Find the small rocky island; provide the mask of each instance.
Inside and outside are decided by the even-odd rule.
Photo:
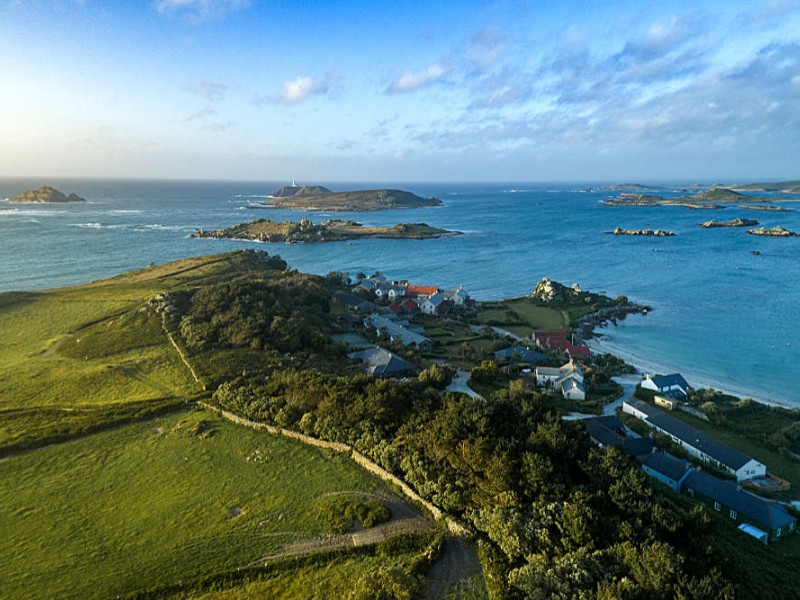
[[[699,224],[700,227],[707,228],[724,228],[747,227],[759,226],[759,222],[754,219],[736,218],[729,221],[723,221],[711,220]]]
[[[17,196],[10,199],[11,202],[40,203],[57,203],[84,202],[85,199],[73,193],[67,195],[49,186],[45,186],[34,190],[29,190]]]
[[[259,205],[274,207],[287,208],[311,211],[343,211],[360,212],[404,208],[417,208],[443,205],[439,199],[431,197],[423,198],[410,192],[394,189],[380,189],[334,192],[322,186],[307,186],[297,185],[293,180],[292,185],[282,187],[271,195],[274,197]],[[250,205],[255,209],[258,205]]]
[[[671,237],[677,235],[674,232],[665,230],[655,229],[657,230],[647,229],[642,229],[638,230],[632,229],[624,229],[620,227],[616,227],[613,231],[607,231],[606,234],[613,235],[643,236],[666,237]]]
[[[266,219],[262,219],[217,230],[197,230],[191,237],[200,238],[231,239],[270,242],[299,243],[340,241],[364,238],[427,239],[461,234],[458,232],[435,228],[424,223],[412,224],[400,224],[382,227],[366,226],[356,221],[330,220],[315,224],[308,219],[303,219],[298,222],[276,222]]]
[[[800,233],[794,232],[786,229],[780,226],[776,226],[771,228],[759,227],[754,229],[748,230],[748,234],[757,236],[776,237],[800,237]]]
[[[799,198],[758,197],[741,193],[728,188],[715,187],[690,196],[685,195],[672,198],[655,195],[636,193],[622,193],[618,196],[604,200],[602,204],[610,206],[679,206],[696,209],[721,209],[729,205],[741,205],[745,203],[759,203],[774,202],[782,200],[798,200]]]

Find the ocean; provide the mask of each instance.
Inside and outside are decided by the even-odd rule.
[[[247,209],[286,182],[241,182],[0,179],[0,291],[44,289],[87,282],[185,257],[249,247],[280,255],[298,270],[322,274],[332,271],[383,273],[388,277],[450,288],[462,285],[476,299],[489,300],[528,294],[542,276],[613,296],[621,294],[654,308],[647,316],[634,316],[599,331],[603,335],[592,343],[595,349],[614,352],[645,370],[662,373],[681,371],[692,384],[713,387],[760,400],[800,408],[800,239],[748,237],[744,229],[701,229],[697,224],[708,219],[756,218],[767,227],[778,225],[800,231],[800,212],[765,212],[740,209],[698,210],[675,207],[610,207],[600,203],[619,192],[599,189],[600,184],[460,184],[320,183],[337,190],[394,187],[442,199],[442,207],[365,213],[311,213],[273,208]],[[464,232],[462,236],[420,241],[375,239],[321,244],[264,244],[188,237],[196,228],[215,229],[258,218],[296,220],[305,216],[316,222],[328,218],[354,219],[370,225],[419,222]],[[86,197],[88,202],[62,205],[18,205],[2,199],[45,184]],[[677,232],[675,237],[652,238],[604,235],[617,226],[630,229],[659,228]],[[677,195],[679,190],[665,185],[664,195]]]

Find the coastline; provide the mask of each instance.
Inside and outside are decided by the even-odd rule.
[[[636,354],[614,344],[610,344],[604,340],[603,328],[599,328],[594,337],[583,341],[594,352],[611,354],[623,360],[632,366],[640,373],[666,373],[675,372],[676,368],[654,362],[645,357]],[[797,410],[798,406],[784,400],[765,397],[756,391],[743,387],[726,385],[704,376],[697,376],[690,372],[680,371],[691,385],[697,389],[704,388],[712,388],[717,391],[743,399],[750,398],[753,402],[790,410]]]

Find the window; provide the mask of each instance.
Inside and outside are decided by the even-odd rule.
[[[731,510],[730,513],[730,517],[735,520],[737,517],[737,512],[733,510]]]
[[[721,507],[720,503],[715,501],[714,504],[714,509],[718,511],[722,510],[721,509]]]

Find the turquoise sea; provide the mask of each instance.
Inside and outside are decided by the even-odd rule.
[[[700,229],[696,224],[709,219],[756,218],[766,226],[778,225],[800,231],[800,212],[771,213],[736,209],[694,210],[678,207],[606,207],[600,201],[618,193],[597,189],[600,184],[475,184],[321,183],[335,189],[395,187],[442,199],[443,207],[370,213],[307,214],[283,209],[246,209],[286,182],[226,182],[0,179],[0,291],[44,289],[85,282],[184,257],[254,246],[282,256],[300,270],[323,274],[335,270],[370,273],[379,270],[391,278],[406,278],[417,283],[452,287],[462,284],[477,299],[494,299],[527,294],[542,276],[614,296],[621,294],[655,308],[649,315],[632,317],[602,331],[603,336],[595,345],[621,355],[638,366],[658,372],[682,371],[691,383],[715,387],[767,401],[800,407],[800,239],[755,238],[738,229]],[[253,219],[293,220],[307,215],[314,221],[331,217],[350,218],[377,225],[417,221],[466,233],[462,236],[432,240],[370,240],[322,244],[261,244],[187,237],[197,228],[218,228]],[[3,199],[45,184],[86,197],[87,203],[63,205],[13,205]],[[677,237],[651,238],[603,235],[615,227],[673,229]],[[677,194],[679,190],[664,184],[664,194]]]

